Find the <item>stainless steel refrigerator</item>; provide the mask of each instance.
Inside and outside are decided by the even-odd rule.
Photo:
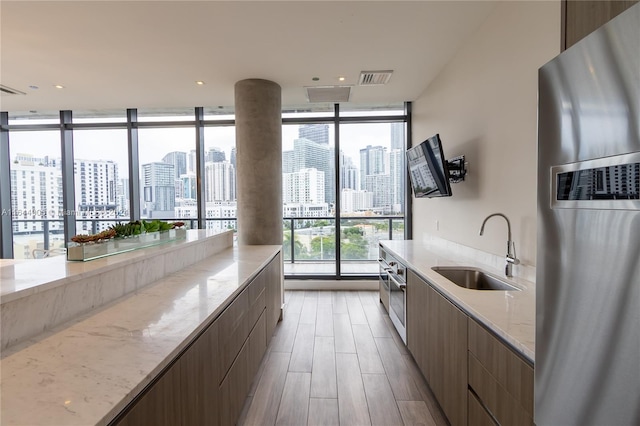
[[[535,422],[538,426],[553,425],[640,425],[640,5],[638,3],[539,69],[538,166],[538,225],[536,299]]]

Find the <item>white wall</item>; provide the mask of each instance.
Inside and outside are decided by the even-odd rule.
[[[482,220],[491,213],[502,212],[510,218],[518,256],[524,264],[535,265],[536,249],[537,101],[537,69],[560,53],[560,1],[510,1],[500,3],[481,27],[413,104],[413,145],[439,132],[447,159],[464,153],[470,166],[466,182],[452,185],[453,197],[436,199],[414,199],[413,211],[414,239],[419,240],[431,235],[502,256],[506,253],[507,228],[503,218],[493,218],[488,222],[483,238],[478,235]]]

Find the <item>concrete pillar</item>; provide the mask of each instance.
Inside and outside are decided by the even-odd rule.
[[[282,209],[282,130],[281,107],[281,87],[274,82],[258,79],[247,79],[235,83],[236,159],[238,239],[239,244],[282,244],[283,234]]]

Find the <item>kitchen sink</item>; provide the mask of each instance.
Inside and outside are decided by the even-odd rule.
[[[520,291],[519,289],[500,278],[492,274],[485,272],[480,269],[471,267],[433,267],[432,269],[458,286],[469,289],[482,290]]]

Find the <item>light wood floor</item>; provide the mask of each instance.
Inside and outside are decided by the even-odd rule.
[[[239,423],[241,425],[290,425],[294,426],[311,425],[447,425],[447,422],[411,356],[399,337],[379,300],[377,291],[287,291],[284,296],[286,304],[283,321],[279,323],[246,402]]]

